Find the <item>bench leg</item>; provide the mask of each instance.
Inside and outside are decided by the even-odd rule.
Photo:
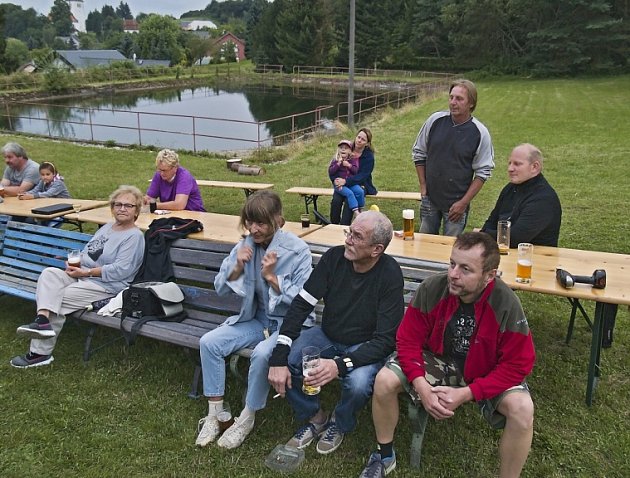
[[[410,402],[408,403],[408,415],[412,431],[412,439],[410,453],[410,463],[413,468],[419,468],[420,466],[423,441],[428,418],[428,414],[422,406],[417,406]]]
[[[238,380],[243,382],[246,383],[247,379],[240,374],[238,370],[238,365],[240,357],[238,354],[232,354],[229,359],[229,365],[230,371]]]
[[[202,371],[199,350],[188,348],[184,348],[186,354],[194,364],[195,368],[194,367],[193,377],[188,395],[189,398],[194,399],[198,399],[203,395],[199,393],[200,387],[203,381],[202,378]]]
[[[192,399],[198,399],[202,396],[199,393],[199,386],[201,379],[201,365],[196,365],[194,370],[193,377],[190,390],[187,396]]]
[[[86,338],[84,346],[83,359],[84,362],[88,362],[93,355],[98,351],[124,338],[122,335],[108,341],[97,347],[92,347],[92,342],[96,331],[98,326],[95,324],[90,324]]]

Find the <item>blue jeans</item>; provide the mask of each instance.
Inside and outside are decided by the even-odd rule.
[[[302,348],[311,345],[321,349],[320,357],[330,359],[356,350],[361,344],[345,345],[331,341],[324,333],[320,327],[313,327],[307,330],[303,330],[299,337],[293,342],[288,359],[288,364],[292,377],[292,387],[287,392],[287,397],[299,421],[305,421],[313,417],[320,409],[320,395],[310,396],[302,393]],[[379,362],[355,368],[344,377],[340,378],[342,386],[341,398],[334,410],[336,424],[342,433],[352,432],[356,425],[356,414],[365,407],[372,394],[375,377],[377,373],[383,366],[385,359]]]
[[[259,410],[265,407],[270,386],[268,380],[268,361],[275,346],[280,324],[276,321],[267,319],[263,311],[259,310],[256,318],[248,321],[238,322],[232,325],[222,325],[204,335],[200,340],[200,350],[203,379],[203,388],[205,397],[224,397],[226,368],[225,358],[243,348],[254,348],[250,361],[248,376],[248,386],[246,396],[246,406],[253,410]],[[265,340],[264,332],[266,327],[271,335]]]
[[[347,200],[348,206],[351,210],[364,207],[365,205],[365,193],[363,189],[360,185],[355,185],[350,187],[344,186],[340,188],[342,189],[335,188],[335,192],[343,196]]]
[[[467,221],[469,210],[469,206],[458,222],[452,222],[448,220],[448,211],[444,212],[437,209],[428,196],[423,196],[422,198],[420,210],[421,224],[419,232],[427,234],[440,234],[440,229],[443,221],[444,233],[445,236],[457,236],[464,231]]]

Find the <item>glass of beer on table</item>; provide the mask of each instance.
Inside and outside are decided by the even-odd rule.
[[[517,265],[516,282],[523,283],[530,283],[532,275],[533,255],[533,245],[530,243],[519,243],[518,248]]]
[[[497,224],[497,242],[499,249],[500,254],[504,255],[508,254],[510,246],[510,236],[511,222],[508,220],[499,220]]]
[[[309,371],[317,367],[320,362],[320,348],[313,346],[307,346],[302,349],[302,361],[303,377],[304,379],[309,376]],[[320,393],[322,387],[316,386],[306,385],[303,380],[302,391],[307,395],[316,395]]]
[[[403,219],[403,240],[414,240],[414,209],[406,209],[402,211]]]

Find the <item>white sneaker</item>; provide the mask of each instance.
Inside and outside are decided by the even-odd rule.
[[[204,447],[215,440],[219,435],[219,424],[217,419],[215,415],[211,416],[209,415],[199,420],[198,429],[198,435],[195,443],[197,446]]]
[[[238,416],[235,420],[234,424],[226,430],[217,442],[217,446],[228,449],[233,449],[239,447],[247,436],[251,433],[254,425],[254,417],[242,420]]]

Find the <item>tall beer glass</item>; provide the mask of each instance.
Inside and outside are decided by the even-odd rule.
[[[302,360],[303,378],[308,377],[310,370],[316,368],[320,362],[320,348],[313,346],[307,346],[302,349]],[[302,391],[307,395],[316,395],[320,393],[322,387],[316,386],[318,387],[306,385],[303,380]]]
[[[516,278],[516,282],[523,283],[530,283],[532,275],[533,255],[533,245],[530,243],[519,243],[518,246],[517,269]]]
[[[403,240],[414,240],[414,209],[404,209],[402,213],[403,215]]]

